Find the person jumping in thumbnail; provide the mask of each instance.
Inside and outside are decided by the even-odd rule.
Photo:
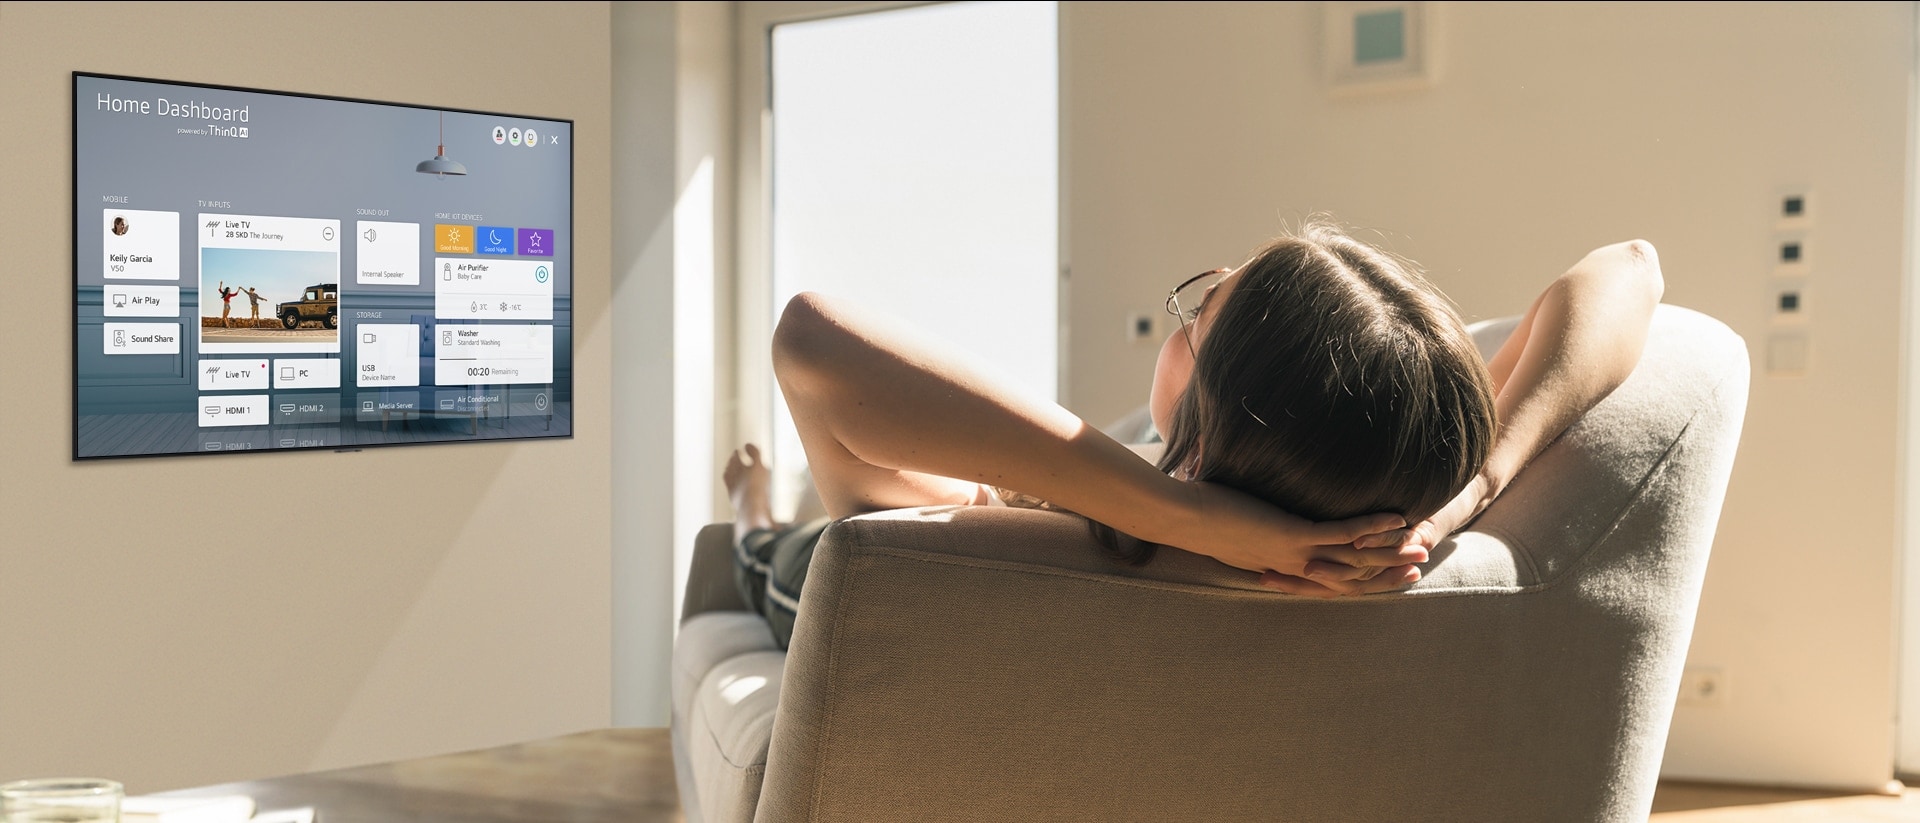
[[[260,319],[260,307],[262,298],[253,287],[245,287],[243,290],[249,298],[251,303],[251,327],[258,328]]]
[[[223,300],[222,317],[222,322],[223,328],[231,328],[230,316],[231,308],[231,300],[240,293],[238,290],[231,290],[224,286],[224,281],[220,281],[219,286],[219,293]]]

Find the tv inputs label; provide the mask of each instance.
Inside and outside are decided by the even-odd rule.
[[[269,423],[269,397],[265,395],[203,395],[198,398],[198,412],[199,426],[203,428],[242,426],[263,426]]]
[[[203,359],[198,362],[199,390],[206,391],[258,390],[269,388],[269,368],[266,359]]]
[[[180,315],[179,286],[157,286],[110,283],[104,287],[102,295],[102,310],[104,315],[110,317],[169,317],[176,318]]]
[[[108,355],[178,354],[180,350],[180,325],[176,323],[130,323],[108,322],[103,324],[103,352]]]
[[[420,326],[412,324],[374,324],[362,323],[355,326],[357,371],[356,385],[362,387],[410,387],[419,385],[420,337]]]
[[[354,228],[357,246],[356,265],[356,283],[363,285],[418,285],[420,261],[420,223],[357,221]]]
[[[434,383],[444,386],[498,384],[551,383],[553,326],[548,325],[441,325],[436,326]]]
[[[444,319],[552,320],[554,263],[546,260],[497,260],[441,257],[435,259],[435,317]]]
[[[104,277],[108,279],[179,280],[179,248],[180,242],[179,213],[170,211],[150,211],[108,208],[103,211],[103,237]]]
[[[323,389],[340,387],[341,360],[320,358],[302,358],[294,359],[282,358],[272,360],[273,386],[280,389]]]

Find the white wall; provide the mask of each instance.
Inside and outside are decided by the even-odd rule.
[[[715,370],[730,331],[731,310],[722,310],[732,257],[732,5],[719,2],[620,2],[612,4],[613,184],[613,547],[613,722],[617,726],[665,727],[670,717],[670,654],[695,532],[728,514],[718,476],[719,444],[731,441],[731,409],[716,396],[725,374]]]
[[[676,502],[673,615],[678,615],[696,532],[705,525],[732,518],[719,470],[736,444],[730,380],[733,339],[734,176],[737,163],[734,153],[734,3],[678,1],[676,124],[675,286],[676,440],[675,488],[686,490]]]
[[[0,108],[12,137],[0,158],[0,230],[8,256],[0,328],[10,400],[0,411],[0,778],[80,772],[121,778],[135,793],[481,747],[606,726],[611,709],[609,317],[609,12],[605,3],[437,7],[383,4],[2,4],[0,15]],[[570,440],[450,445],[337,454],[302,453],[75,463],[69,461],[71,321],[70,71],[85,70],[575,119],[576,347],[575,437]],[[209,540],[194,510],[208,499],[244,500],[260,511],[330,513],[271,541]],[[488,44],[512,44],[501,59],[451,58]]]
[[[1126,314],[1154,310],[1180,276],[1234,262],[1283,224],[1324,209],[1425,265],[1471,318],[1522,312],[1532,295],[1589,248],[1641,236],[1659,246],[1667,278],[1667,301],[1712,313],[1748,339],[1757,365],[1765,362],[1776,189],[1807,184],[1815,191],[1810,308],[1816,365],[1801,380],[1755,375],[1745,431],[1708,576],[1690,661],[1723,667],[1731,686],[1725,707],[1678,710],[1665,762],[1668,776],[1876,788],[1892,775],[1896,558],[1895,444],[1909,81],[1914,64],[1914,6],[1893,2],[1797,4],[1445,4],[1444,75],[1430,90],[1331,100],[1320,81],[1318,4],[1063,3],[1063,233],[1071,268],[1067,400],[1083,417],[1104,422],[1145,401],[1155,349],[1119,340]]]
[[[1910,111],[1915,127],[1909,131],[1907,186],[1908,254],[1901,349],[1904,353],[1901,415],[1904,438],[1900,451],[1903,465],[1898,491],[1903,517],[1900,523],[1905,555],[1901,578],[1900,654],[1896,769],[1904,775],[1920,774],[1920,632],[1906,628],[1920,618],[1920,515],[1920,463],[1920,358],[1914,355],[1920,344],[1920,290],[1914,279],[1920,270],[1920,81],[1910,89]],[[1916,42],[1920,44],[1920,14],[1915,14]]]
[[[676,600],[673,570],[675,377],[674,238],[677,40],[676,3],[622,1],[611,6],[612,184],[612,338],[611,410],[616,422],[611,431],[612,721],[618,726],[661,726],[667,723],[670,694],[669,664],[674,623],[662,614]]]

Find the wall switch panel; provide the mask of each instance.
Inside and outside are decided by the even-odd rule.
[[[1789,186],[1778,189],[1772,204],[1776,230],[1804,230],[1810,227],[1813,221],[1815,202],[1809,189],[1803,186]]]
[[[1804,377],[1809,372],[1811,357],[1809,335],[1804,331],[1775,331],[1768,336],[1766,356],[1767,372],[1769,376],[1784,377]]]
[[[1777,326],[1805,326],[1811,319],[1815,296],[1807,279],[1802,277],[1774,277],[1770,282],[1770,289],[1767,296],[1770,320]]]
[[[1813,301],[1809,287],[1813,252],[1809,230],[1816,203],[1805,185],[1789,185],[1776,188],[1770,206],[1775,220],[1768,251],[1772,259],[1772,274],[1766,296],[1770,329],[1767,339],[1764,361],[1767,375],[1775,377],[1805,377],[1811,368],[1811,320]]]
[[[1814,249],[1805,232],[1797,231],[1777,231],[1773,233],[1769,252],[1776,276],[1789,276],[1806,277],[1811,271]]]

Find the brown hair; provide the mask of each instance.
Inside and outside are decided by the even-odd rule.
[[[1189,479],[1230,485],[1311,520],[1331,520],[1378,512],[1397,512],[1413,523],[1434,513],[1463,489],[1489,457],[1495,424],[1490,374],[1458,314],[1411,264],[1354,239],[1330,223],[1314,220],[1295,234],[1270,241],[1241,269],[1227,299],[1207,308],[1215,315],[1195,361],[1190,383],[1176,402],[1164,434],[1168,445],[1158,467]],[[1154,551],[1150,543],[1108,541],[1123,559],[1143,564]]]

